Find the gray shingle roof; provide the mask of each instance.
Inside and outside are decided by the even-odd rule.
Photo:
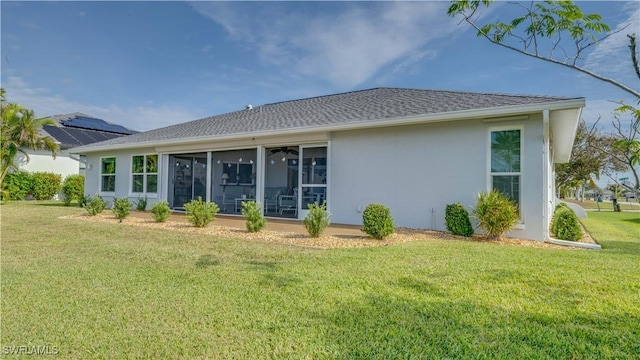
[[[364,90],[268,104],[170,126],[94,144],[96,146],[136,144],[142,146],[149,141],[155,143],[185,138],[227,136],[237,134],[247,135],[268,131],[283,131],[304,128],[372,122],[416,116],[467,110],[484,109],[518,105],[538,104],[575,99],[563,97],[516,95],[395,88],[376,88]]]

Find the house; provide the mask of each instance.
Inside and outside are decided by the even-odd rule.
[[[375,88],[366,90],[261,105],[80,147],[73,151],[87,156],[85,192],[89,195],[99,194],[106,199],[147,196],[151,203],[167,199],[172,208],[181,209],[185,203],[197,197],[216,202],[224,214],[239,214],[242,201],[257,199],[267,217],[304,219],[308,203],[326,201],[334,223],[361,224],[363,209],[370,203],[380,203],[390,207],[396,226],[445,230],[444,214],[446,205],[459,202],[471,209],[479,192],[495,188],[505,193],[520,206],[520,224],[509,236],[538,240],[548,238],[548,227],[555,201],[554,186],[554,163],[568,162],[581,110],[585,104],[584,98],[515,95],[394,88]]]
[[[25,149],[28,155],[28,159],[22,154],[18,154],[15,161],[19,169],[30,172],[49,172],[60,174],[63,180],[67,175],[78,174],[84,174],[85,169],[84,159],[72,154],[70,150],[75,147],[133,134],[138,132],[79,112],[50,116],[53,120],[57,122],[59,126],[44,126],[39,133],[41,137],[51,136],[59,145],[60,151],[54,160],[50,151],[42,150]]]

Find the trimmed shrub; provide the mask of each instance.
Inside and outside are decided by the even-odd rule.
[[[210,223],[214,218],[214,216],[219,212],[219,208],[216,203],[208,202],[204,202],[200,196],[198,199],[193,199],[191,202],[184,204],[186,211],[187,218],[194,226],[199,227],[203,227]]]
[[[303,221],[304,225],[308,232],[310,236],[316,238],[320,236],[330,223],[330,218],[331,214],[326,211],[326,201],[321,206],[316,202],[308,205],[309,212]]]
[[[254,201],[249,201],[247,202],[243,201],[241,213],[245,216],[246,220],[246,227],[249,232],[257,232],[264,228],[266,221],[263,217],[260,204],[259,204]]]
[[[103,200],[101,196],[97,195],[94,197],[89,196],[85,197],[85,206],[84,206],[86,210],[90,216],[94,216],[98,214],[103,212],[107,204],[107,202]]]
[[[478,220],[478,224],[486,233],[489,239],[499,240],[503,234],[513,229],[519,220],[518,209],[516,205],[505,195],[494,189],[493,191],[483,192],[478,195],[478,199],[476,207],[472,211],[474,218]]]
[[[73,200],[77,200],[80,204],[84,195],[84,184],[85,176],[77,174],[75,175],[70,175],[65,178],[62,187],[62,191],[65,197],[64,200],[64,204],[68,207]]]
[[[6,201],[9,200],[23,200],[27,195],[31,193],[33,186],[33,175],[24,171],[15,171],[7,174],[2,184],[2,199]]]
[[[557,238],[563,240],[576,241],[582,238],[582,233],[578,219],[574,211],[567,206],[563,207],[557,207],[555,212],[551,230]]]
[[[61,175],[48,172],[36,172],[32,174],[33,176],[33,184],[32,193],[33,197],[37,200],[48,200],[52,199],[56,195],[57,195],[61,188]]]
[[[116,218],[120,220],[120,222],[129,215],[134,204],[127,198],[118,198],[114,199],[112,210],[115,214]]]
[[[363,231],[373,238],[380,240],[394,232],[394,224],[391,216],[390,209],[380,204],[369,204],[365,209],[363,213]]]
[[[450,204],[446,206],[445,215],[446,229],[455,235],[458,235],[468,237],[472,236],[474,232],[470,219],[469,214],[465,207],[459,203],[454,204]]]
[[[167,201],[162,201],[153,205],[150,211],[152,215],[152,216],[156,222],[165,222],[171,213],[172,212]]]
[[[145,211],[147,207],[148,201],[147,197],[145,194],[144,198],[140,197],[135,201],[136,210],[139,211]]]
[[[568,210],[569,206],[566,203],[562,202],[561,202],[557,204],[554,209],[554,214],[556,210],[557,211],[562,208],[567,208]]]
[[[91,198],[91,197],[87,195],[88,196],[82,195],[79,201],[79,207],[84,208],[85,208],[88,202]]]

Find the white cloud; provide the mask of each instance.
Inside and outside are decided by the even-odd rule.
[[[626,14],[626,18],[611,30],[619,32],[596,44],[595,49],[587,57],[585,63],[586,68],[602,74],[624,80],[628,79],[633,81],[637,85],[637,78],[633,70],[628,47],[629,43],[628,39],[626,35],[633,33],[640,35],[640,3],[636,2],[628,2],[624,8]]]
[[[417,61],[431,52],[426,47],[435,41],[449,37],[459,30],[455,25],[457,20],[445,17],[447,3],[439,2],[341,3],[313,3],[327,11],[311,12],[307,7],[256,3],[247,4],[208,2],[196,2],[191,5],[203,15],[221,25],[233,39],[249,47],[250,51],[256,51],[263,63],[279,67],[283,73],[297,76],[316,77],[331,84],[344,87],[354,87],[370,79],[385,66],[392,65],[392,71],[401,71],[407,67],[407,59]]]
[[[165,106],[153,106],[153,104],[145,104],[141,106],[126,108],[117,105],[99,106],[88,104],[66,99],[59,95],[54,94],[51,90],[44,88],[36,88],[32,87],[20,77],[10,76],[3,85],[8,101],[16,103],[31,109],[40,117],[77,112],[81,112],[107,121],[125,126],[139,131],[143,131],[175,124],[192,120],[205,116],[201,114],[197,114],[188,109]]]

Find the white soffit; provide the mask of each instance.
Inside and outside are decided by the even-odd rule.
[[[554,163],[564,163],[568,162],[571,156],[572,149],[582,109],[583,108],[573,108],[575,109],[557,110],[550,111],[550,128],[552,137],[554,153]]]

